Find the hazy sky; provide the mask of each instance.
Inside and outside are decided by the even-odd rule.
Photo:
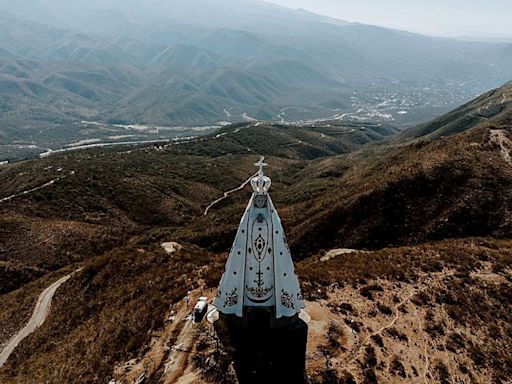
[[[433,35],[450,36],[455,36],[512,37],[512,0],[266,0],[273,3],[284,5],[293,8],[303,8],[313,12],[345,20],[391,27]]]

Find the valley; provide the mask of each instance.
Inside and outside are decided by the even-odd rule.
[[[249,193],[244,181],[255,172],[253,163],[264,155],[272,178],[272,197],[280,213],[311,317],[307,364],[310,383],[482,382],[507,383],[512,367],[509,354],[511,314],[512,235],[512,171],[507,155],[510,149],[512,108],[509,85],[492,91],[431,122],[400,133],[391,125],[341,121],[316,122],[300,125],[254,122],[225,126],[210,134],[187,140],[149,145],[86,148],[0,167],[0,294],[1,344],[5,345],[29,320],[39,295],[54,282],[82,267],[53,297],[51,310],[43,325],[21,342],[0,370],[1,383],[84,382],[108,383],[112,379],[130,383],[144,371],[154,383],[170,376],[169,382],[230,382],[230,362],[218,347],[207,324],[186,325],[183,299],[189,292],[214,294]],[[184,248],[168,254],[161,244],[174,241]],[[177,340],[189,340],[184,354],[175,353]],[[177,314],[176,323],[165,325],[172,309]],[[179,355],[177,371],[165,369]]]
[[[500,86],[512,78],[512,51],[508,43],[436,38],[363,24],[351,23],[254,1],[242,8],[237,0],[199,0],[202,4],[189,15],[190,4],[183,0],[173,0],[174,6],[158,0],[145,16],[135,15],[127,3],[115,2],[111,4],[116,22],[105,19],[110,12],[105,13],[101,4],[78,0],[72,3],[54,0],[54,6],[39,0],[30,0],[30,6],[23,9],[17,4],[7,5],[6,0],[0,3],[0,162],[31,159],[48,150],[58,150],[78,143],[167,140],[210,133],[222,125],[259,121],[274,124],[302,125],[337,120],[350,124],[355,122],[388,124],[402,130],[438,117],[490,89]],[[45,11],[49,6],[55,15],[48,19]],[[244,14],[245,22],[236,22],[238,13]]]
[[[258,352],[247,373],[275,378],[275,367],[306,384],[512,384],[512,42],[504,34],[491,38],[509,4],[404,4],[327,1],[310,2],[301,9],[297,0],[0,0],[0,384],[237,384],[233,346],[224,341],[231,324],[225,318],[237,304],[253,339],[242,344]],[[254,227],[240,228],[258,161],[271,181],[270,193],[275,209],[258,195],[248,212]],[[445,32],[430,36],[395,29],[401,18]],[[259,263],[224,270],[246,250]],[[476,37],[452,37],[466,22],[468,30],[486,29]],[[266,334],[253,325],[280,325],[279,333]],[[253,189],[263,194],[269,182],[261,175]],[[329,3],[342,14],[326,8],[326,16],[310,12]],[[306,377],[297,360],[284,369],[300,349]],[[256,233],[254,247],[240,246]],[[375,19],[387,27],[361,23]],[[352,17],[354,21],[339,20],[332,15]],[[280,6],[277,2],[297,5],[297,9]],[[351,13],[359,6],[364,18]],[[267,312],[252,311],[261,304]],[[207,319],[198,320],[204,308]]]

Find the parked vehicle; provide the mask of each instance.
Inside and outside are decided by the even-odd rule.
[[[147,378],[145,370],[139,377],[136,382],[136,384],[142,384],[146,383],[148,378]]]
[[[205,297],[200,297],[196,305],[195,305],[193,314],[194,322],[198,323],[202,321],[207,312],[208,306],[208,299]]]

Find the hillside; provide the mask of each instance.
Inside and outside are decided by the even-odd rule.
[[[310,340],[308,351],[308,372],[312,383],[328,383],[335,379],[344,382],[409,382],[425,377],[432,382],[441,383],[459,379],[470,379],[485,383],[505,383],[510,373],[510,357],[506,350],[509,343],[511,298],[506,275],[511,273],[511,242],[474,239],[464,241],[436,243],[340,257],[325,263],[315,259],[298,265],[299,274],[307,293],[308,309],[313,319],[310,325],[317,335]],[[179,302],[188,289],[197,289],[197,277],[209,274],[217,276],[225,260],[190,246],[172,259],[158,247],[158,238],[133,241],[132,248],[116,250],[92,263],[58,295],[50,317],[42,328],[18,349],[0,375],[5,383],[35,380],[66,383],[80,377],[82,381],[107,383],[112,376],[114,365],[121,365],[138,356],[144,356],[162,336],[163,320],[170,303],[176,311],[183,305]],[[186,366],[200,384],[215,377],[212,371],[202,372],[195,358],[207,358],[211,352],[203,344],[215,342],[198,327],[198,340]],[[147,357],[144,364],[155,379],[166,377],[161,364]],[[204,287],[215,286],[217,282],[213,279],[205,283]],[[172,345],[176,335],[167,341]],[[66,340],[59,344],[50,340]],[[134,373],[142,371],[134,367]]]
[[[512,181],[512,173],[510,155],[512,149],[510,113],[506,111],[498,116],[494,125],[485,120],[479,124],[466,126],[466,131],[446,138],[409,143],[402,133],[396,136],[396,146],[386,142],[343,155],[317,159],[307,164],[285,182],[286,188],[274,191],[274,198],[286,207],[282,215],[288,227],[288,235],[294,255],[300,259],[320,249],[343,248],[377,248],[466,236],[508,236],[512,233],[511,218],[512,195],[508,187]],[[216,221],[225,225],[208,228],[212,219],[198,220],[178,232],[184,239],[215,247],[224,234],[226,223],[230,231],[236,230],[236,220],[229,220],[233,210],[211,213]],[[493,92],[502,95],[508,91],[506,87]],[[491,94],[485,104],[490,106],[494,99]],[[404,133],[413,135],[416,128]],[[229,245],[222,243],[222,250]]]
[[[295,218],[298,211],[307,212],[308,219],[291,231],[290,238],[300,238],[302,243],[311,244],[311,248],[301,249],[306,255],[312,249],[344,246],[370,248],[378,248],[389,245],[412,244],[422,241],[473,235],[509,236],[512,232],[510,217],[511,196],[508,186],[512,180],[512,172],[509,155],[511,150],[510,129],[494,130],[483,128],[477,128],[460,135],[438,141],[423,143],[392,149],[383,154],[372,152],[354,155],[344,159],[322,161],[301,173],[304,178],[309,173],[317,172],[321,175],[340,175],[329,183],[332,194],[324,195],[312,203],[298,203],[289,214]],[[356,164],[346,170],[347,160]],[[307,184],[297,185],[297,191],[305,188]]]
[[[209,136],[179,142],[147,146],[88,149],[0,167],[0,317],[4,325],[0,333],[1,345],[30,317],[30,303],[45,286],[80,266],[84,267],[56,294],[51,313],[44,325],[21,344],[0,372],[0,382],[77,382],[107,383],[113,377],[129,383],[145,369],[153,381],[173,382],[180,379],[206,383],[206,378],[225,377],[230,362],[222,360],[211,371],[204,362],[212,359],[214,341],[206,327],[192,328],[190,349],[185,350],[179,377],[172,379],[165,367],[187,322],[164,323],[171,307],[181,316],[187,314],[183,298],[189,289],[194,297],[202,293],[213,296],[217,284],[240,217],[249,196],[248,188],[232,194],[203,214],[208,204],[242,183],[255,172],[253,164],[262,154],[270,165],[267,172],[273,181],[272,196],[283,222],[312,317],[307,372],[312,383],[372,383],[429,381],[437,383],[464,381],[505,384],[510,376],[511,280],[512,167],[510,161],[512,129],[505,109],[495,124],[468,124],[464,130],[447,137],[428,137],[411,143],[408,137],[395,142],[385,139],[396,130],[382,125],[327,123],[298,126],[256,123],[228,126]],[[173,255],[166,254],[160,243],[176,240],[185,247]],[[476,105],[491,105],[495,95],[506,94],[506,87],[475,101]],[[347,253],[331,250],[349,247],[367,251]],[[12,311],[14,301],[21,303],[19,311]]]
[[[401,134],[397,136],[397,141],[409,139],[420,139],[437,138],[445,136],[449,136],[469,129],[469,128],[485,126],[498,128],[503,127],[507,128],[511,125],[512,105],[512,84],[508,83],[501,88],[491,91],[443,116],[425,124],[422,124],[417,127],[405,131]]]
[[[281,166],[289,173],[288,169],[301,168],[311,159],[349,152],[363,145],[383,138],[397,131],[392,128],[379,126],[362,128],[356,125],[336,125],[330,124],[308,127],[261,125],[257,123],[224,128],[213,136],[188,142],[136,149],[130,148],[80,151],[36,161],[0,168],[0,199],[38,187],[54,180],[56,184],[6,201],[0,201],[0,253],[3,263],[0,267],[0,278],[3,292],[8,292],[48,272],[102,253],[123,243],[132,235],[143,232],[149,225],[176,229],[185,225],[201,215],[207,204],[221,195],[226,186],[237,186],[252,174],[252,164],[261,152],[275,159],[275,167]],[[45,240],[50,233],[54,234],[50,240]]]
[[[1,196],[5,197],[55,181],[55,185],[0,203],[3,236],[0,243],[9,271],[17,271],[8,286],[15,288],[49,271],[111,249],[148,226],[166,227],[176,240],[190,242],[215,251],[227,251],[238,221],[236,212],[244,207],[245,199],[236,196],[220,204],[206,217],[202,217],[203,209],[225,191],[236,187],[250,175],[255,156],[265,155],[274,166],[274,198],[281,208],[291,247],[296,258],[303,258],[321,249],[348,247],[372,249],[463,236],[506,236],[511,233],[510,220],[511,194],[507,187],[511,181],[510,154],[510,129],[505,126],[489,128],[485,123],[455,136],[404,145],[373,145],[357,150],[360,146],[383,138],[393,132],[393,128],[326,124],[302,127],[270,125],[256,123],[224,128],[214,135],[178,144],[159,145],[135,150],[128,148],[87,150],[2,168]],[[43,245],[40,240],[49,234],[49,228],[65,235]],[[20,239],[29,237],[34,241],[21,248]]]

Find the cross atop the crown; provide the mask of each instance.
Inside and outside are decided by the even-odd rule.
[[[259,171],[258,174],[259,176],[263,176],[264,175],[263,171],[263,167],[268,166],[268,164],[264,163],[264,157],[261,157],[258,163],[253,164],[258,167],[259,167]]]

